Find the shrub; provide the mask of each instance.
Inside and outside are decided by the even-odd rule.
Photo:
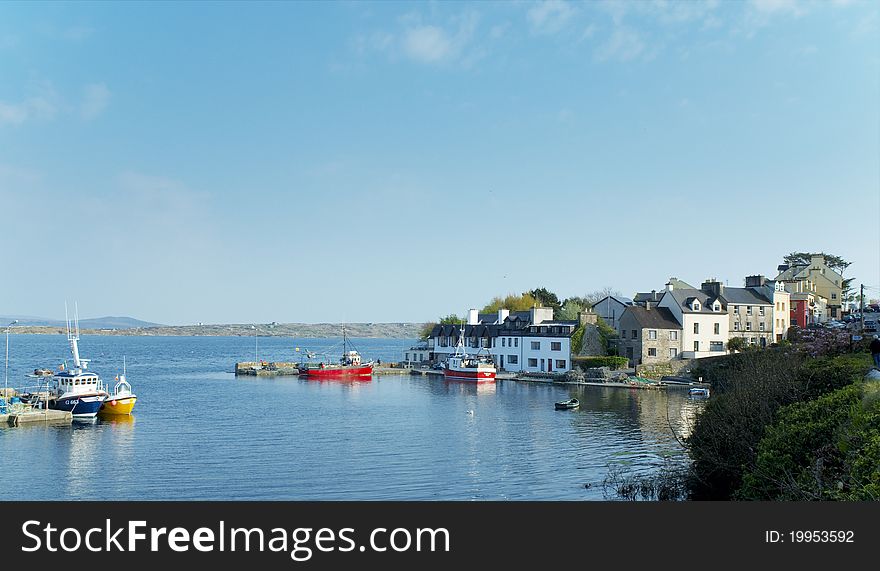
[[[869,368],[867,355],[849,355],[831,358],[811,359],[799,352],[771,349],[721,357],[700,365],[699,374],[713,385],[715,395],[698,417],[693,431],[687,441],[693,462],[692,467],[691,495],[695,499],[729,499],[742,485],[743,474],[751,470],[755,464],[758,444],[764,436],[767,427],[773,423],[780,408],[799,401],[812,399],[852,383]]]
[[[574,366],[577,366],[583,369],[602,367],[608,367],[614,370],[626,367],[630,361],[626,357],[614,356],[590,356],[588,357],[573,357],[572,362]]]
[[[795,403],[780,410],[778,417],[759,444],[755,466],[743,477],[743,484],[736,494],[737,499],[757,500],[880,500],[880,402],[876,385],[859,383],[839,389],[812,401]]]
[[[580,353],[583,345],[583,341],[585,330],[585,326],[579,326],[573,333],[571,337],[571,351],[572,355],[576,355]]]

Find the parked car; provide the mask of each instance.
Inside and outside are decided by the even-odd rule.
[[[864,325],[865,332],[866,331],[876,331],[877,329],[876,322],[873,320],[865,320]]]

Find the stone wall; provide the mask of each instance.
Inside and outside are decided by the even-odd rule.
[[[642,377],[652,379],[659,379],[664,376],[679,376],[689,371],[694,364],[694,360],[684,359],[679,359],[662,363],[656,363],[640,365],[636,367],[636,375]]]

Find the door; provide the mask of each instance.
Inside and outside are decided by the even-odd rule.
[[[548,362],[548,372],[552,372],[553,370],[553,361],[552,359],[548,359],[547,364]]]
[[[504,369],[504,355],[500,355],[500,368],[503,369]]]

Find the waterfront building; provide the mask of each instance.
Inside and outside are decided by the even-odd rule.
[[[656,303],[648,301],[644,307],[636,306],[628,306],[619,320],[618,335],[618,354],[629,359],[629,367],[635,367],[644,364],[652,364],[681,359],[683,331],[682,325],[668,308],[658,307]]]
[[[430,349],[428,343],[423,343],[409,348],[404,354],[404,364],[409,365],[419,365],[427,363],[430,361]]]
[[[779,273],[775,279],[786,283],[786,289],[791,293],[798,291],[811,291],[826,300],[826,310],[822,320],[842,318],[842,291],[844,278],[839,272],[829,266],[824,255],[817,254],[812,256],[808,264],[796,264],[792,265],[784,264],[779,265],[777,269]],[[811,283],[807,287],[794,285],[806,281]]]
[[[692,359],[726,354],[730,321],[723,300],[718,293],[701,289],[678,289],[671,280],[666,285],[666,290],[658,303],[658,307],[667,308],[682,327],[681,358]]]
[[[476,354],[481,351],[491,354],[498,369],[513,372],[566,372],[571,370],[571,336],[580,323],[576,320],[554,320],[552,308],[533,308],[528,311],[517,312],[501,309],[497,313],[481,314],[472,308],[468,313],[468,320],[464,327],[464,344],[468,353]],[[462,324],[435,325],[428,340],[430,359],[434,362],[445,362],[455,351]]]
[[[600,317],[611,327],[616,330],[618,329],[618,322],[627,307],[632,306],[634,303],[632,299],[620,296],[607,296],[592,305],[592,310]]]

